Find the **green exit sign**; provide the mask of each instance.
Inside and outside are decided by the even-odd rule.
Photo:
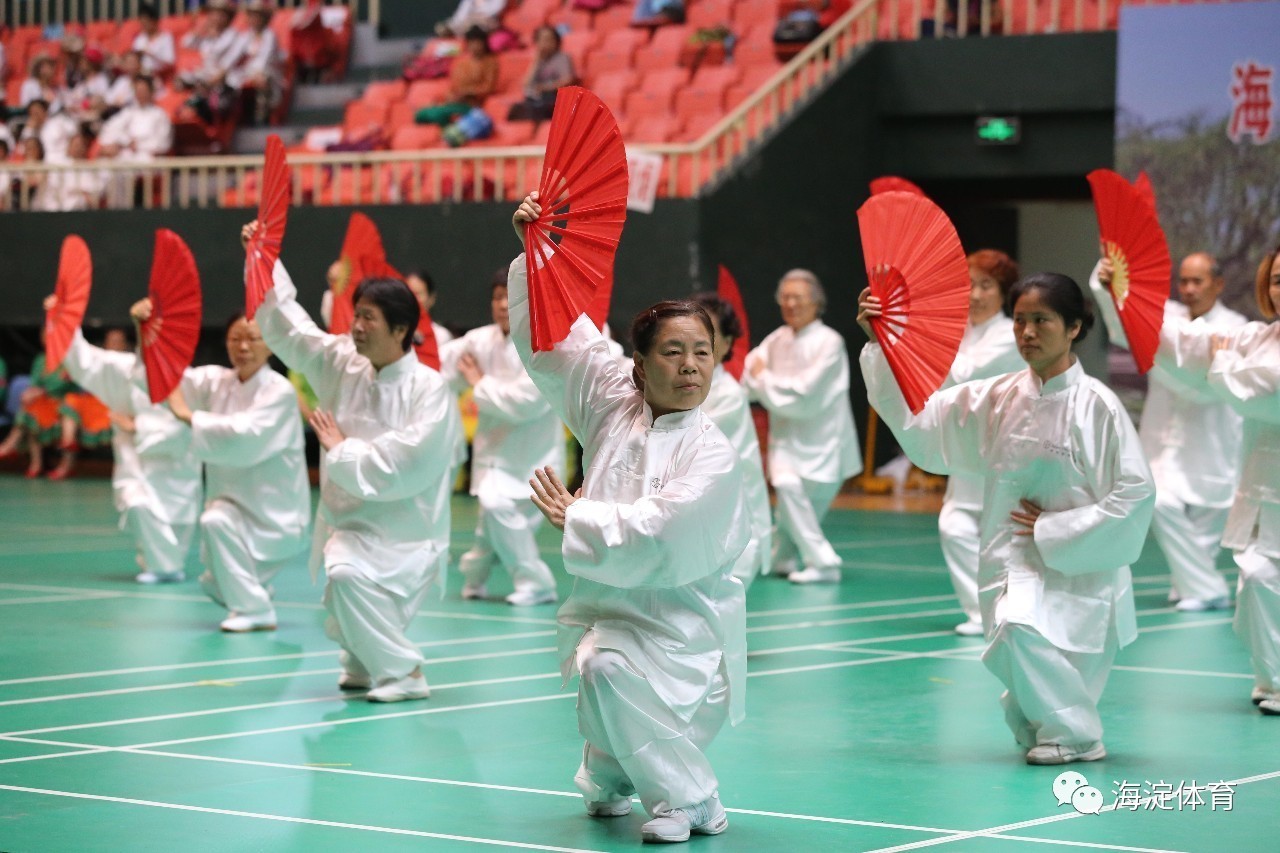
[[[976,142],[981,145],[1014,145],[1019,143],[1021,139],[1020,119],[1016,117],[1002,117],[984,116],[976,119],[975,126]]]

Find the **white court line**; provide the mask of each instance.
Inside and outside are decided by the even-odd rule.
[[[78,594],[35,596],[22,598],[0,599],[0,606],[23,604],[60,603],[79,601],[108,599],[122,597],[123,593],[111,593],[107,592],[99,594]]]
[[[0,785],[0,789],[49,796],[117,803],[193,812],[353,830],[386,834],[466,842],[485,845],[570,853],[599,853],[581,849],[424,831],[261,813],[196,806],[148,800],[8,785]]]
[[[869,540],[865,539],[847,542],[831,542],[833,548],[846,550],[869,549],[884,547],[890,547],[902,545],[910,545],[938,543],[940,538],[936,535],[924,536],[905,537],[896,539],[876,540]]]
[[[1255,678],[1254,674],[1242,673],[1228,673],[1212,671],[1206,671],[1122,665],[1115,665],[1112,669],[1132,672],[1171,675],[1179,675],[1236,679],[1247,679],[1251,680]]]
[[[885,607],[912,604],[934,603],[942,601],[951,601],[956,600],[954,594],[945,594],[895,599],[794,608],[757,611],[747,613],[747,618],[843,610],[852,609]]]
[[[1090,842],[1071,841],[1024,836],[1000,834],[995,834],[987,837],[1002,840],[1009,840],[1074,847],[1120,851],[1130,851],[1134,853],[1186,853],[1183,851],[1161,848],[1149,848]]]
[[[945,615],[952,615],[961,612],[961,608],[957,605],[949,608],[901,613],[891,613],[831,620],[809,621],[776,625],[747,627],[747,634],[823,627],[830,627],[854,624],[888,621],[898,619],[917,619]]]
[[[200,661],[137,667],[0,680],[0,687],[14,685],[90,678],[199,668],[206,666],[218,666],[302,659],[328,656],[335,657],[339,654],[339,649],[335,648],[330,650],[298,653]],[[554,630],[487,635],[477,637],[427,641],[415,644],[420,648],[425,648],[551,636],[555,634]]]
[[[286,672],[172,683],[67,694],[26,698],[0,701],[0,707],[42,703],[136,693],[152,692],[197,687],[233,686],[243,683],[338,673],[342,671],[340,667]],[[429,659],[429,665],[507,658],[558,651],[555,647],[539,647],[541,648],[515,650]]]

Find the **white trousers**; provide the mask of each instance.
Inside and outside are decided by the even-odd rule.
[[[430,587],[428,582],[408,597],[400,596],[379,585],[368,570],[351,565],[339,564],[326,567],[327,579],[324,595],[324,603],[330,614],[325,626],[327,636],[336,641],[347,654],[348,671],[357,674],[368,673],[376,683],[384,680],[404,678],[425,662],[418,647],[407,638],[405,632]]]
[[[255,561],[248,547],[248,530],[240,509],[229,502],[217,500],[210,503],[200,517],[202,555],[206,570],[199,579],[202,586],[212,599],[233,612],[244,615],[261,615],[273,611],[273,604],[265,587],[289,561]]]
[[[1163,553],[1170,568],[1173,588],[1181,598],[1205,601],[1229,596],[1229,587],[1215,566],[1218,552],[1229,509],[1208,507],[1186,504],[1166,492],[1158,492],[1156,505],[1151,528],[1153,536]]]
[[[821,524],[842,484],[799,479],[773,483],[776,497],[773,563],[774,573],[784,573],[801,568],[838,569],[842,562],[822,531]]]
[[[1064,651],[1056,647],[1031,627],[1021,624],[1001,623],[983,656],[984,665],[1007,687],[1001,698],[1008,725],[1020,745],[1029,749],[1039,744],[1059,744],[1075,747],[1089,746],[1101,740],[1103,729],[1097,706],[1118,649],[1111,639],[1102,653],[1091,654]]]
[[[722,671],[713,679],[705,699],[687,723],[674,713],[653,690],[649,682],[622,652],[595,648],[589,633],[579,645],[577,661],[581,676],[577,707],[580,732],[586,741],[582,764],[574,780],[587,801],[603,802],[638,794],[647,813],[656,816],[677,808],[698,804],[717,793],[718,782],[704,751],[728,718],[728,683]]]
[[[1234,629],[1250,653],[1257,686],[1268,691],[1280,691],[1280,558],[1267,557],[1252,547],[1235,553],[1235,560],[1240,569]]]
[[[495,564],[500,562],[511,575],[515,591],[556,592],[554,578],[547,564],[541,559],[535,535],[544,516],[529,500],[480,496],[474,545],[460,558],[459,568],[469,585],[479,585],[486,582]]]
[[[158,575],[170,575],[182,572],[195,535],[195,526],[190,524],[171,524],[158,516],[146,504],[130,504],[123,512],[122,525],[131,535],[142,558],[143,568]]]
[[[741,581],[745,590],[750,588],[753,581],[760,573],[760,551],[761,543],[759,537],[752,537],[743,552],[735,562],[732,569],[732,575]]]
[[[981,617],[979,603],[977,578],[979,557],[981,511],[959,507],[948,501],[944,503],[939,514],[938,526],[942,551],[956,595],[965,613],[971,621],[980,621]]]

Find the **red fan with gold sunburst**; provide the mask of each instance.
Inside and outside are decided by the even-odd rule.
[[[921,188],[909,180],[896,176],[882,176],[871,181],[869,186],[872,196],[888,192],[898,191],[907,192],[922,196],[926,195]]]
[[[92,263],[89,250],[84,240],[76,235],[69,235],[64,240],[61,247],[55,291],[55,304],[45,317],[45,374],[53,373],[61,364],[67,353],[76,332],[81,326],[90,296],[92,276]]]
[[[1171,260],[1165,236],[1159,225],[1155,209],[1142,191],[1111,170],[1099,169],[1088,174],[1099,224],[1102,255],[1111,261],[1114,271],[1110,289],[1133,356],[1140,373],[1146,373],[1153,366],[1164,316],[1164,308],[1170,294]]]
[[[198,342],[202,313],[202,298],[198,273],[192,253],[180,236],[167,229],[157,229],[148,295],[152,305],[150,317],[140,325],[139,337],[151,401],[156,404],[166,399],[177,385],[184,371],[191,363]]]
[[[585,88],[570,86],[558,90],[539,187],[540,218],[526,227],[526,269],[528,274],[532,347],[534,351],[548,351],[567,336],[572,324],[585,312],[598,324],[605,318],[600,313],[599,290],[612,288],[614,257],[625,219],[628,182],[625,148],[615,118],[599,98]]]
[[[955,229],[943,211],[925,196],[895,190],[872,196],[857,212],[864,258],[872,294],[881,300],[882,316],[870,322],[912,413],[919,413],[930,395],[940,387],[950,371],[967,325],[971,287],[966,257]]]
[[[737,316],[741,327],[741,334],[735,339],[731,350],[724,362],[725,370],[736,379],[740,379],[745,365],[745,359],[750,349],[750,336],[748,319],[739,288],[736,281],[724,265],[720,265],[717,296],[730,305]]]
[[[291,189],[291,171],[286,163],[284,146],[279,136],[271,134],[267,142],[257,220],[259,229],[246,246],[245,279],[246,295],[245,314],[248,319],[253,319],[260,304],[273,283],[272,270],[280,254],[289,208]]]

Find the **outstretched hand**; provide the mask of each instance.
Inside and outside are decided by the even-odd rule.
[[[140,325],[148,321],[151,317],[153,310],[153,304],[150,298],[146,297],[134,303],[130,309],[130,316],[134,323]]]
[[[171,393],[167,401],[169,407],[171,411],[177,419],[190,425],[192,423],[193,415],[192,411],[186,401],[180,387],[175,387]]]
[[[52,312],[57,307],[57,298],[56,294],[51,294],[43,299],[43,308],[46,313]]]
[[[525,227],[539,218],[542,211],[541,205],[537,203],[540,195],[535,191],[528,194],[514,213],[512,221],[514,229],[523,246],[525,242]]]
[[[550,466],[535,470],[535,478],[529,481],[534,493],[531,497],[533,502],[553,526],[562,531],[564,530],[566,510],[581,496],[569,492]]]
[[[1210,345],[1210,362],[1214,359],[1219,352],[1233,349],[1233,342],[1230,336],[1216,334],[1211,336]]]
[[[1021,511],[1013,511],[1010,515],[1012,519],[1021,528],[1014,531],[1015,535],[1026,536],[1033,536],[1036,521],[1043,511],[1041,507],[1034,503],[1025,499],[1020,499]]]
[[[1110,258],[1104,256],[1099,263],[1097,272],[1099,282],[1109,288],[1113,280],[1115,271],[1113,262]]]
[[[877,341],[876,335],[869,321],[882,315],[882,307],[881,300],[872,294],[870,287],[863,289],[859,296],[857,322],[872,342]]]
[[[309,418],[309,422],[313,429],[321,446],[326,452],[344,441],[346,437],[339,428],[332,414],[320,409],[315,409]]]
[[[242,247],[247,249],[249,243],[256,235],[259,228],[259,221],[255,219],[242,227],[240,238]]]

